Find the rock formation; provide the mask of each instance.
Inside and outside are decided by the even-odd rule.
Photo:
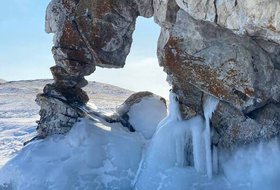
[[[132,41],[132,34],[135,27],[136,17],[140,15],[149,17],[153,15],[152,8],[152,1],[146,1],[140,0],[134,1],[126,0],[116,1],[112,0],[108,1],[99,0],[95,1],[87,0],[52,0],[48,6],[46,16],[46,32],[55,34],[54,39],[54,45],[52,50],[56,65],[51,70],[55,82],[46,86],[43,93],[37,96],[37,101],[41,108],[40,114],[41,118],[38,122],[38,136],[46,136],[55,133],[64,133],[70,130],[71,126],[77,121],[78,117],[83,116],[77,110],[73,110],[73,104],[85,104],[88,100],[88,96],[81,88],[88,84],[84,77],[91,74],[95,71],[95,66],[120,68],[124,66],[126,57],[128,55]]]
[[[77,104],[84,104],[89,100],[86,94],[82,89],[87,83],[84,77],[94,72],[96,66],[112,68],[119,68],[124,66],[126,58],[130,50],[135,23],[137,16],[154,17],[155,22],[161,26],[161,32],[158,43],[158,58],[160,64],[168,75],[168,80],[179,98],[182,113],[185,118],[190,118],[198,114],[202,115],[204,98],[209,94],[220,100],[217,110],[213,115],[212,124],[216,132],[216,143],[221,147],[232,147],[236,145],[249,143],[261,139],[268,139],[278,135],[280,130],[280,2],[276,0],[212,0],[116,0],[52,0],[47,9],[46,22],[46,32],[55,33],[53,53],[57,65],[51,68],[55,82],[45,87],[43,94],[38,95],[37,100],[42,109],[40,113],[41,117],[38,128],[39,133],[46,135],[59,132],[65,133],[81,115],[70,105]],[[62,126],[63,130],[56,130]],[[57,119],[57,114],[62,116]]]

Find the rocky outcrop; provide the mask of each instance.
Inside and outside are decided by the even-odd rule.
[[[127,0],[116,1],[112,0],[107,1],[99,0],[95,1],[87,0],[52,0],[47,8],[46,19],[46,32],[50,33],[54,33],[54,45],[52,50],[56,65],[50,69],[51,70],[55,83],[45,86],[43,94],[37,95],[37,102],[43,108],[40,112],[41,119],[38,123],[38,132],[45,131],[44,135],[63,132],[67,131],[78,118],[80,115],[78,110],[71,110],[71,117],[68,117],[67,110],[71,109],[71,104],[84,104],[88,102],[88,96],[81,88],[88,84],[84,77],[94,72],[96,66],[105,67],[113,67],[118,68],[124,66],[126,58],[129,52],[132,41],[132,34],[134,30],[137,16],[151,17],[153,14],[152,1],[140,0],[131,1]],[[59,108],[53,108],[48,102],[56,102],[60,105]],[[63,123],[63,130],[57,130],[57,126],[61,123],[60,119]],[[64,115],[61,119],[54,117],[58,113]]]
[[[39,129],[43,127],[42,123],[46,123],[47,128],[53,125],[51,121],[56,112],[66,112],[64,108],[73,103],[84,104],[88,101],[87,95],[80,89],[88,83],[83,77],[94,72],[96,66],[112,68],[119,68],[124,66],[126,57],[129,53],[137,16],[154,17],[155,22],[161,26],[161,32],[158,42],[158,56],[160,64],[168,75],[168,79],[174,91],[178,95],[182,114],[187,119],[199,114],[202,115],[205,97],[209,94],[220,100],[219,106],[213,116],[212,124],[216,131],[217,144],[222,147],[233,147],[240,144],[245,144],[260,139],[267,139],[279,135],[280,129],[279,123],[280,77],[280,2],[275,0],[246,0],[242,1],[238,0],[144,0],[97,1],[89,0],[52,0],[48,7],[46,19],[46,31],[55,33],[53,52],[56,65],[51,70],[55,80],[54,84],[46,86],[44,93],[37,98],[39,104],[49,106],[47,102],[52,102],[53,98],[67,102],[62,109],[50,109],[50,114],[41,114]],[[68,127],[80,116],[76,110],[72,119],[66,119]]]

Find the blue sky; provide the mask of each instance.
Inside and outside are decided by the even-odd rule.
[[[12,80],[37,79],[40,78],[52,78],[49,69],[54,63],[51,52],[52,42],[52,34],[46,34],[44,31],[44,26],[45,10],[50,0],[11,0],[1,2],[0,13],[0,78],[11,81]],[[158,65],[156,57],[156,51],[157,39],[159,35],[160,29],[153,21],[152,19],[138,18],[136,28],[136,30],[133,35],[133,42],[130,55],[128,56],[126,65],[124,69],[103,69],[99,68],[90,76],[86,79],[91,80],[108,83],[136,91],[145,90],[149,90],[162,95],[166,97],[169,87],[165,81],[166,75]]]
[[[1,2],[0,13],[0,78],[7,80],[15,80],[41,78],[50,78],[49,67],[54,64],[50,50],[52,45],[52,35],[47,35],[44,31],[44,19],[45,9],[49,1],[47,0],[10,0]]]

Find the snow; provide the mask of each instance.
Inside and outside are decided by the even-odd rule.
[[[39,107],[35,102],[36,94],[41,93],[45,84],[54,82],[51,80],[28,80],[26,81],[20,81],[6,82],[0,85],[0,168],[20,150],[22,149],[23,143],[35,136],[36,123],[35,121],[39,119]],[[123,102],[127,97],[134,92],[110,85],[94,82],[90,82],[85,89],[90,97],[90,105],[96,104],[101,111],[108,112],[113,112],[115,107]]]
[[[146,139],[150,139],[153,135],[156,130],[158,124],[167,114],[166,107],[163,101],[160,100],[160,97],[153,96],[151,97],[144,97],[139,103],[132,105],[128,113],[129,119],[130,124],[133,126],[136,131],[141,133]]]
[[[268,142],[262,142],[258,144],[249,146],[243,146],[232,155],[230,155],[230,159],[226,158],[228,155],[225,153],[221,154],[221,158],[220,158],[223,162],[222,167],[225,175],[229,181],[233,184],[238,184],[245,189],[263,190],[264,189],[274,190],[278,190],[280,186],[280,157],[279,159],[280,151],[280,144],[279,137]]]
[[[83,119],[73,127],[73,129],[66,136],[60,135],[54,136],[47,139],[35,142],[28,145],[13,159],[7,165],[3,167],[0,173],[0,184],[6,182],[11,183],[14,189],[28,190],[43,189],[115,189],[128,189],[138,167],[138,164],[141,158],[141,152],[143,144],[142,139],[135,133],[130,133],[121,126],[117,124],[110,128],[103,120],[95,124],[87,119]]]
[[[35,86],[29,84],[31,83],[27,83],[21,82],[16,84],[7,82],[0,85],[0,167],[9,159],[22,148],[22,143],[32,138],[35,134],[35,127],[36,125],[35,121],[39,119],[38,114],[38,108],[35,103],[34,99],[36,94],[40,90]]]
[[[159,118],[151,116],[163,106],[150,99],[146,99],[135,106],[130,113],[131,121],[138,125],[139,132],[130,132],[119,123],[108,123],[96,116],[92,121],[88,118],[82,119],[65,135],[55,135],[46,139],[32,142],[22,149],[0,169],[0,189],[30,190],[45,189],[89,189],[94,190],[105,189],[168,190],[172,189],[177,190],[191,189],[196,190],[232,190],[239,189],[246,190],[250,189],[257,190],[278,190],[280,185],[280,162],[279,158],[280,152],[280,142],[277,138],[270,141],[257,143],[247,146],[243,146],[232,152],[214,146],[212,150],[209,141],[211,132],[210,123],[211,116],[219,101],[212,97],[207,98],[204,105],[204,117],[197,116],[187,120],[182,119],[176,95],[171,92],[169,109],[168,114],[162,121],[158,123]],[[16,135],[24,136],[33,132],[25,129],[32,129],[32,117],[28,120],[28,116],[21,111],[11,110],[6,116],[12,115],[5,120],[1,105],[1,134],[12,141],[16,139]],[[151,128],[157,130],[150,138],[144,138],[146,129],[151,122]],[[0,146],[10,151],[12,147]],[[2,102],[9,101],[1,97]],[[104,110],[110,110],[107,104]],[[15,120],[14,116],[23,116]],[[9,89],[3,91],[9,94]],[[8,104],[2,108],[8,109]],[[26,133],[21,134],[24,129]],[[32,112],[27,110],[32,116]],[[211,160],[209,161],[209,151]],[[24,108],[19,106],[20,110]]]

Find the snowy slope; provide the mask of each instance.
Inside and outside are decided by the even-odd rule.
[[[52,83],[52,80],[30,80],[28,81],[23,81],[7,82],[0,85],[0,168],[12,156],[22,148],[23,143],[31,138],[35,136],[35,129],[36,125],[35,121],[39,119],[38,113],[39,109],[35,101],[36,94],[41,93],[44,86],[48,83]],[[122,103],[132,92],[121,88],[106,84],[94,82],[90,82],[85,89],[87,91],[90,98],[90,103],[96,104],[100,110],[108,112],[113,110],[118,105]]]
[[[143,145],[143,139],[136,133],[131,133],[127,131],[122,127],[116,124],[112,128],[102,121],[94,124],[90,121],[86,120],[81,120],[66,136],[60,135],[54,136],[44,140],[31,143],[24,148],[15,159],[11,160],[9,164],[4,167],[0,173],[0,183],[11,182],[13,189],[27,190],[64,189],[97,189],[101,190],[108,189],[129,189],[138,167],[141,157],[141,153]]]

